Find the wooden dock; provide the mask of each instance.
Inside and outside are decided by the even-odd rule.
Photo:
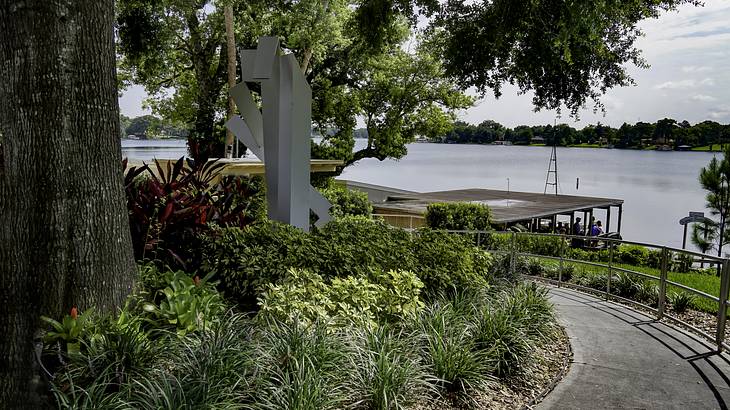
[[[423,216],[429,203],[446,202],[463,202],[480,203],[490,207],[494,224],[506,227],[517,223],[536,228],[545,220],[552,221],[553,226],[557,225],[558,216],[569,217],[571,227],[576,216],[581,216],[584,225],[593,217],[605,212],[603,220],[605,232],[609,232],[611,228],[611,208],[617,208],[617,222],[615,231],[620,232],[624,200],[619,199],[521,192],[481,189],[467,189],[421,193],[391,189],[387,187],[350,181],[345,181],[348,188],[367,192],[377,214]]]

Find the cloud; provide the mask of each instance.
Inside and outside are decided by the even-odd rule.
[[[712,78],[705,78],[699,81],[694,79],[688,79],[676,81],[669,81],[656,85],[654,88],[662,90],[681,89],[686,89],[693,88],[699,86],[713,86],[715,83]]]
[[[696,84],[696,80],[682,80],[678,81],[669,81],[656,85],[655,88],[660,90],[669,89],[685,89],[694,87]]]
[[[717,28],[709,30],[696,31],[682,34],[675,37],[675,39],[684,38],[699,38],[716,36],[730,33],[730,28],[724,27],[720,27],[722,28]]]
[[[681,68],[681,71],[687,73],[698,73],[712,71],[713,69],[712,67],[706,66],[696,66],[692,65],[690,66],[685,66]]]
[[[708,102],[715,101],[718,99],[712,96],[700,94],[698,94],[691,97],[691,100],[701,102]]]
[[[710,110],[708,114],[710,118],[717,120],[726,120],[730,119],[730,105],[722,105],[714,109]]]

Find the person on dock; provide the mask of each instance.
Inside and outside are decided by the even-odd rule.
[[[571,234],[577,236],[579,236],[583,234],[583,232],[581,224],[581,218],[577,217],[575,222],[572,227],[572,231]],[[575,248],[579,248],[583,246],[583,239],[573,238],[571,240],[571,247]]]
[[[591,236],[597,236],[603,233],[602,224],[600,220],[598,220],[595,225],[591,228]]]
[[[577,217],[573,226],[572,231],[572,235],[582,235],[581,217]]]
[[[563,222],[558,222],[557,229],[556,233],[563,235],[567,233],[567,231],[565,225],[564,226]]]

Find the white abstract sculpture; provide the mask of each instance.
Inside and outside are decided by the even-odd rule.
[[[242,65],[242,82],[229,90],[242,116],[233,116],[226,124],[227,128],[265,164],[268,213],[270,219],[286,223],[308,231],[310,223],[310,209],[319,217],[316,226],[322,226],[330,220],[329,210],[331,205],[310,183],[311,105],[311,89],[292,54],[282,55],[277,37],[260,37],[256,50],[240,50]],[[262,113],[258,108],[245,81],[261,83]]]

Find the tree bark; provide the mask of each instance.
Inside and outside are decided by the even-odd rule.
[[[226,35],[227,57],[227,75],[229,90],[236,85],[236,57],[234,27],[233,7],[230,4],[225,6],[224,10],[225,16]],[[225,157],[230,158],[232,155],[232,147],[235,141],[233,133],[228,129],[226,132],[226,153]],[[230,120],[235,114],[235,103],[229,94],[228,101],[228,109],[227,116]]]
[[[59,318],[76,306],[81,310],[92,307],[101,312],[111,312],[121,306],[131,289],[136,271],[122,185],[121,155],[113,30],[114,0],[47,1],[7,1],[0,6],[0,122],[5,154],[3,169],[0,173],[0,251],[1,299],[4,309],[0,322],[4,334],[0,342],[0,402],[6,408],[40,408],[43,386],[34,355],[34,339],[40,326],[39,317],[43,315]]]

